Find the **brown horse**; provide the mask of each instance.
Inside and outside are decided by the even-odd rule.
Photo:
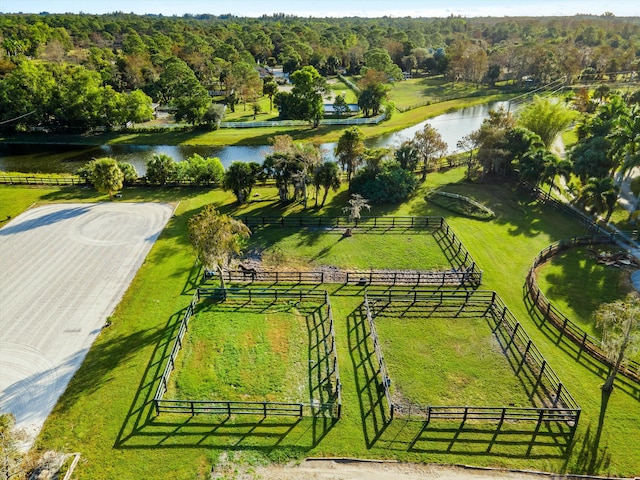
[[[256,280],[257,274],[257,272],[255,268],[245,267],[244,265],[240,264],[239,265],[239,269],[242,273],[244,277],[251,276],[251,280]]]

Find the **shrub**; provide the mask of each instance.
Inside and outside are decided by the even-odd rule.
[[[467,197],[455,194],[451,194],[446,192],[433,192],[425,197],[425,201],[429,202],[446,209],[465,216],[485,220],[493,219],[495,216],[494,212],[488,208]]]
[[[402,168],[398,162],[394,161],[384,161],[378,169],[366,167],[359,172],[352,180],[351,185],[351,192],[357,193],[366,198],[372,203],[399,203],[405,201],[414,194],[418,187],[419,181],[413,174]]]

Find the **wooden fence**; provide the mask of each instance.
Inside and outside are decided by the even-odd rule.
[[[469,270],[453,268],[449,270],[440,271],[399,270],[395,271],[386,270],[348,271],[337,270],[328,272],[322,271],[266,271],[255,269],[255,271],[237,270],[229,270],[224,273],[225,280],[234,284],[254,284],[262,283],[269,284],[318,285],[326,283],[363,286],[374,285],[435,287],[440,286],[469,286],[474,287],[480,284],[482,273],[472,266]],[[202,279],[206,282],[215,278],[215,272],[205,271]]]
[[[580,351],[584,351],[597,360],[609,366],[613,366],[600,346],[600,341],[587,333],[568,318],[546,298],[538,286],[536,278],[536,268],[561,251],[578,246],[589,246],[599,244],[615,243],[615,236],[609,235],[596,235],[592,236],[575,237],[559,241],[552,244],[539,253],[528,273],[525,284],[527,296],[542,316],[560,331],[560,337],[565,336],[579,347]],[[640,383],[640,362],[630,361],[625,365],[621,366],[620,373],[633,381]]]
[[[166,413],[182,414],[237,415],[248,415],[301,417],[305,415],[327,415],[333,418],[340,418],[342,407],[342,386],[339,373],[333,316],[328,293],[310,290],[285,291],[273,289],[229,289],[203,288],[196,291],[184,315],[153,400],[154,406],[157,414]],[[232,299],[239,299],[249,302],[260,299],[266,299],[271,301],[286,300],[296,300],[301,302],[309,299],[322,302],[329,325],[329,335],[321,339],[324,346],[324,354],[327,359],[327,367],[321,382],[332,387],[331,402],[298,403],[261,401],[253,402],[222,400],[213,401],[186,399],[167,399],[163,398],[168,389],[170,375],[175,368],[177,355],[182,347],[189,323],[199,301],[206,297]]]
[[[391,383],[391,379],[387,370],[386,365],[373,319],[367,294],[365,293],[363,305],[364,305],[369,331],[369,335],[372,341],[378,365],[378,370],[376,373],[381,379],[379,385],[383,388],[384,394],[390,414],[392,420],[394,416],[394,404],[392,400],[389,387]]]
[[[272,227],[291,228],[360,228],[365,235],[369,231],[378,233],[393,229],[405,230],[414,229],[428,229],[433,231],[436,238],[452,266],[449,270],[439,271],[405,270],[380,270],[332,272],[276,272],[262,271],[248,272],[244,270],[226,272],[226,278],[233,282],[307,283],[311,284],[334,283],[364,285],[441,286],[468,286],[476,289],[482,282],[482,272],[460,240],[443,217],[366,216],[352,222],[346,217],[312,216],[242,216],[237,218],[250,228]],[[214,274],[205,272],[205,281]]]
[[[357,228],[377,230],[392,229],[430,229],[437,230],[447,224],[443,217],[426,216],[422,217],[402,216],[363,216],[359,219],[350,220],[347,216],[302,216],[298,215],[282,216],[245,216],[235,217],[250,228],[267,227],[312,228]]]
[[[37,176],[9,175],[0,175],[0,184],[17,185],[37,185],[80,186],[87,185],[87,182],[83,178],[71,176],[66,177],[48,176],[47,177]]]
[[[508,360],[532,400],[537,399],[538,407],[485,406],[415,405],[392,403],[389,392],[385,391],[391,412],[409,419],[429,422],[434,419],[493,421],[536,421],[538,430],[542,422],[559,422],[568,424],[574,433],[582,410],[567,390],[519,323],[495,292],[481,291],[436,290],[432,291],[414,291],[406,294],[370,290],[365,295],[365,307],[371,323],[370,330],[375,333],[374,319],[379,315],[396,315],[389,305],[400,304],[403,315],[415,308],[427,322],[429,316],[449,316],[486,317]],[[380,373],[383,385],[391,383],[385,368],[380,367]],[[383,353],[376,351],[379,363],[384,364]],[[378,344],[377,336],[371,340]]]

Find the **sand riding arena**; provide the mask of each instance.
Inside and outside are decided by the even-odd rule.
[[[11,412],[16,418],[16,424],[33,440],[70,380],[121,298],[162,230],[173,213],[172,205],[156,203],[108,203],[44,205],[30,209],[0,228],[0,413]]]

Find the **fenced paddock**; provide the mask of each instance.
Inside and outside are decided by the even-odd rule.
[[[185,313],[153,401],[157,413],[222,415],[228,417],[236,415],[304,417],[302,416],[320,416],[338,419],[341,415],[341,403],[342,387],[339,372],[332,311],[328,293],[321,291],[300,290],[252,289],[235,288],[226,290],[201,288],[196,291]],[[229,399],[181,398],[171,376],[180,374],[176,369],[185,368],[177,356],[188,341],[189,327],[208,311],[213,315],[206,318],[225,323],[234,311],[237,318],[259,314],[264,317],[268,312],[289,310],[294,309],[304,316],[307,342],[303,345],[287,345],[290,350],[301,349],[307,352],[304,364],[297,366],[299,372],[304,372],[304,378],[299,378],[297,383],[307,391],[299,394],[300,401],[279,401],[271,395],[262,395],[262,399],[250,398],[245,392]],[[230,364],[224,366],[230,374],[236,374],[242,366]],[[196,376],[205,373],[197,370],[189,373]],[[262,372],[266,377],[275,373],[270,372]],[[224,382],[225,378],[220,378],[218,382]],[[234,389],[236,385],[230,385],[230,390]]]
[[[613,366],[600,346],[602,342],[586,332],[567,317],[555,306],[548,300],[537,284],[536,269],[555,255],[567,249],[582,246],[589,246],[615,243],[615,238],[609,235],[591,235],[593,236],[574,237],[553,243],[539,253],[535,259],[528,273],[525,284],[526,294],[533,307],[538,311],[541,316],[559,331],[560,337],[564,336],[579,347],[580,352],[584,351],[604,365]],[[618,372],[633,381],[640,383],[640,362],[634,361],[630,361],[621,366]]]
[[[366,216],[352,222],[347,217],[273,216],[243,216],[238,218],[259,236],[262,229],[274,229],[283,228],[301,230],[317,235],[334,233],[339,235],[347,228],[355,230],[358,239],[362,235],[385,235],[393,234],[406,235],[426,232],[432,234],[443,255],[442,263],[450,268],[421,269],[419,265],[412,264],[411,268],[399,269],[340,269],[329,272],[317,270],[288,272],[283,269],[274,270],[258,269],[250,275],[245,271],[227,271],[226,276],[227,281],[241,283],[261,282],[270,283],[291,283],[312,284],[333,283],[359,285],[441,286],[478,288],[482,280],[482,272],[453,230],[442,217]],[[334,246],[330,245],[324,249],[331,250]],[[416,257],[408,254],[408,258],[413,259]]]
[[[469,422],[496,422],[500,426],[505,422],[534,422],[536,433],[544,422],[550,422],[567,426],[573,436],[581,413],[580,408],[519,323],[495,292],[449,290],[415,291],[404,293],[370,290],[365,295],[363,303],[371,341],[374,345],[378,366],[379,385],[383,390],[390,416],[429,423],[438,420]],[[499,383],[509,382],[506,389],[501,390],[502,385],[487,385],[486,389],[494,389],[501,395],[501,391],[519,390],[519,396],[494,405],[475,405],[460,398],[451,399],[465,402],[461,404],[433,404],[427,399],[410,399],[411,386],[402,382],[402,376],[396,374],[404,367],[397,362],[404,355],[408,357],[405,362],[419,362],[415,351],[426,352],[432,364],[424,370],[422,379],[425,384],[436,376],[445,379],[427,384],[428,397],[445,398],[449,392],[464,391],[461,387],[468,379],[457,377],[454,371],[444,372],[441,365],[456,365],[459,350],[477,360],[479,368],[501,368]],[[477,351],[464,352],[468,345],[452,340],[453,355],[446,349],[446,362],[438,364],[437,355],[444,355],[443,350],[447,345],[429,343],[427,339],[438,329],[454,331],[468,327],[473,338],[482,326],[486,332],[485,348]],[[417,324],[421,327],[421,334],[413,335],[413,342],[393,345],[393,332],[402,329],[405,333]],[[502,366],[491,362],[498,353],[502,358]],[[385,356],[394,356],[395,373]],[[382,322],[389,323],[380,334]],[[493,392],[485,391],[490,399]]]

